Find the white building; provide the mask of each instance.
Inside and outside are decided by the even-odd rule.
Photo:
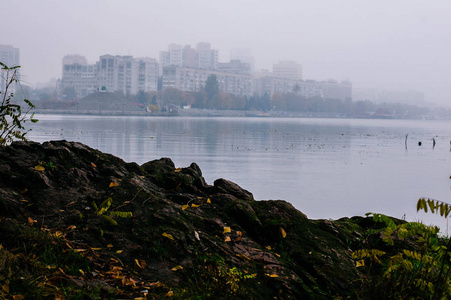
[[[170,88],[175,88],[184,91],[196,92],[202,90],[205,86],[207,79],[211,74],[216,75],[218,82],[220,91],[239,96],[252,96],[252,77],[249,75],[215,71],[191,68],[181,68],[173,66],[169,66],[164,68],[163,69],[163,89]]]
[[[296,62],[294,61],[282,61],[278,63],[273,65],[273,76],[275,77],[288,79],[297,80],[302,80],[302,66]]]
[[[8,67],[10,68],[12,67],[19,66],[19,49],[14,47],[10,45],[0,45],[0,61]],[[5,89],[6,81],[5,83],[6,75],[6,71],[1,68],[0,69],[0,91],[3,91]],[[12,85],[10,88],[9,92],[15,92],[16,85]],[[17,79],[20,79],[20,75],[18,71],[17,75]]]
[[[146,92],[152,91],[156,91],[158,87],[159,69],[159,65],[156,59],[152,58],[136,58],[138,65],[138,90]]]
[[[250,72],[254,72],[255,70],[255,59],[253,55],[251,50],[247,48],[237,48],[230,51],[230,60],[239,60],[243,63],[245,63],[249,64],[250,68]]]
[[[66,55],[62,60],[62,71],[61,88],[61,92],[63,95],[68,88],[72,88],[75,90],[76,96],[78,99],[86,96],[92,93],[96,90],[95,69],[95,65],[88,65],[86,57],[79,55]]]

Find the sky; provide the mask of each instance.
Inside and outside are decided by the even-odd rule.
[[[254,56],[256,69],[272,69],[272,65],[283,60],[294,60],[303,66],[303,79],[324,80],[331,79],[351,81],[355,89],[370,88],[397,91],[416,90],[425,94],[425,100],[429,102],[451,105],[451,1],[447,0],[422,1],[416,0],[309,0],[230,0],[226,1],[198,0],[187,1],[167,0],[163,1],[145,0],[17,0],[11,1],[1,0],[0,44],[13,46],[20,49],[20,62],[25,83],[32,85],[61,77],[62,59],[67,54],[77,54],[85,56],[89,63],[95,63],[101,55],[108,54],[158,58],[160,52],[172,43],[195,46],[199,42],[209,42],[213,49],[219,49],[219,62],[229,61],[231,50],[237,48],[250,48]]]

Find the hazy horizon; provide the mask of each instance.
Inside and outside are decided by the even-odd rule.
[[[1,3],[4,14],[0,20],[0,25],[4,30],[0,39],[0,44],[13,46],[20,49],[20,61],[25,83],[32,85],[61,77],[61,60],[65,55],[76,54],[85,56],[90,64],[96,62],[100,55],[108,54],[158,58],[159,53],[172,43],[195,46],[197,42],[209,42],[213,49],[219,49],[219,59],[222,63],[230,59],[230,51],[236,48],[250,48],[254,56],[256,69],[272,69],[272,65],[282,60],[293,60],[303,65],[303,79],[325,80],[330,79],[351,80],[355,89],[370,88],[400,91],[414,90],[425,93],[425,101],[450,105],[451,86],[447,72],[451,65],[451,18],[451,2],[440,0],[432,2],[418,1],[337,1],[327,0],[312,2],[282,0],[277,2],[260,0],[216,2],[197,0],[190,3],[171,0],[162,2],[150,1],[95,1],[18,0]]]

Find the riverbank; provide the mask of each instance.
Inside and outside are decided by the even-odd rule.
[[[82,293],[95,294],[99,297],[144,297],[158,298],[171,295],[180,299],[195,295],[217,298],[240,298],[327,299],[352,295],[363,276],[350,254],[361,246],[365,218],[342,219],[337,221],[311,220],[286,201],[255,201],[252,194],[226,179],[217,179],[212,186],[206,183],[198,166],[194,163],[185,168],[176,168],[170,159],[164,158],[143,164],[127,163],[116,157],[93,149],[83,144],[53,141],[41,144],[32,142],[17,142],[0,150],[0,233],[1,253],[10,257],[5,263],[10,266],[0,270],[3,282],[8,274],[8,295],[25,294],[25,298],[35,295],[62,296],[63,290],[67,297]],[[16,271],[10,274],[8,268],[14,267],[23,257],[27,257]]]

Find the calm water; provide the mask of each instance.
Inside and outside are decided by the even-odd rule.
[[[163,157],[170,157],[178,167],[186,167],[193,161],[199,165],[208,183],[212,184],[215,179],[224,178],[233,181],[253,193],[256,199],[283,199],[290,202],[310,218],[339,218],[344,216],[363,215],[368,212],[386,213],[400,218],[406,215],[408,220],[419,220],[444,226],[441,217],[415,213],[416,201],[423,196],[450,202],[451,149],[451,121],[315,119],[233,118],[129,117],[38,115],[39,123],[33,124],[29,139],[39,142],[64,139],[81,142],[99,150],[116,155],[128,162],[142,163]],[[434,136],[437,143],[434,150],[431,143]],[[405,134],[409,134],[405,150]]]

